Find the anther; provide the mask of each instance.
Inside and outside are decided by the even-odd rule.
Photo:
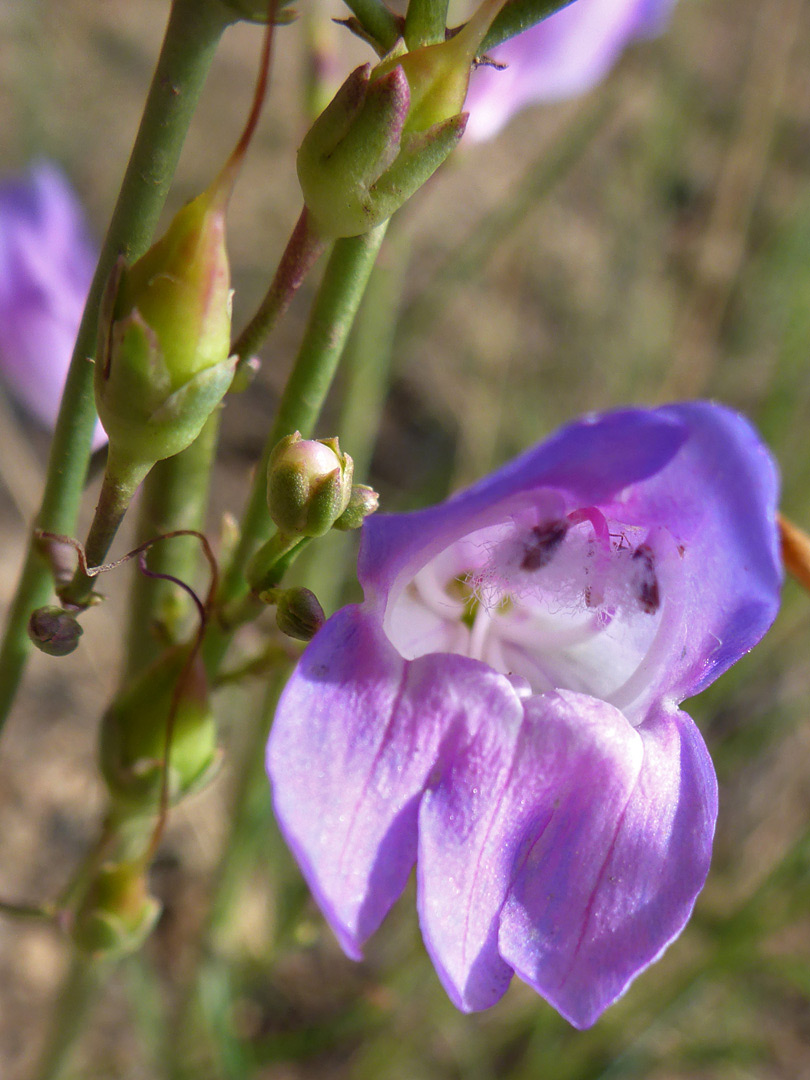
[[[660,591],[654,563],[654,557],[652,549],[646,544],[641,544],[632,555],[632,559],[636,573],[634,583],[637,599],[643,611],[649,614],[654,614],[660,606]]]
[[[544,567],[549,563],[565,537],[569,527],[569,522],[564,519],[547,522],[532,528],[530,535],[525,544],[523,557],[520,564],[521,570],[536,571]]]

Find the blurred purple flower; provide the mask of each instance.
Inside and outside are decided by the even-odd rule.
[[[53,164],[41,163],[33,167],[27,176],[0,183],[0,375],[16,398],[43,424],[54,427],[73,347],[97,257],[95,246],[90,240],[80,204],[64,176]],[[94,448],[107,441],[102,428],[96,425]]]
[[[509,65],[503,70],[483,67],[473,74],[465,108],[471,113],[465,133],[474,140],[492,137],[519,110],[533,103],[561,100],[584,93],[605,77],[627,44],[635,39],[652,36],[664,27],[676,0],[576,0],[568,7],[493,50],[491,58]]]
[[[701,734],[677,703],[705,687],[758,642],[776,615],[781,576],[775,520],[777,481],[773,462],[745,419],[717,405],[694,403],[656,409],[616,412],[573,424],[477,485],[438,506],[412,514],[372,517],[365,525],[359,567],[366,602],[334,614],[308,647],[281,700],[268,747],[268,765],[279,823],[319,903],[348,955],[356,958],[406,884],[415,861],[421,931],[440,978],[454,1003],[463,1011],[487,1008],[502,996],[514,972],[578,1027],[588,1027],[683,929],[708,871],[717,804],[716,777]]]

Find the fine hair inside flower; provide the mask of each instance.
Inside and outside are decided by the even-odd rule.
[[[606,508],[571,506],[560,492],[535,492],[530,503],[512,507],[504,519],[460,537],[422,566],[409,580],[398,582],[390,598],[384,622],[385,633],[403,657],[411,659],[436,651],[456,653],[480,660],[509,677],[521,694],[566,689],[596,696],[622,710],[632,722],[641,722],[644,713],[632,707],[668,658],[675,642],[668,630],[675,627],[670,603],[686,551],[665,528],[640,526],[623,519],[621,504]]]

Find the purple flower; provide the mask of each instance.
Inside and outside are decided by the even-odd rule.
[[[96,251],[88,235],[82,209],[63,175],[51,164],[42,163],[32,168],[28,176],[0,184],[0,374],[14,395],[47,427],[54,426],[72,351],[96,261]],[[96,448],[107,440],[99,424],[93,441]]]
[[[627,43],[635,39],[652,36],[663,28],[676,0],[576,0],[567,7],[492,51],[492,58],[508,65],[504,71],[483,67],[473,74],[465,108],[471,113],[465,133],[475,139],[491,138],[518,111],[530,104],[565,99],[588,91],[606,76]]]
[[[717,805],[715,772],[698,729],[676,704],[709,684],[758,642],[777,613],[780,568],[775,520],[777,481],[772,460],[745,419],[717,405],[695,403],[619,412],[581,420],[444,504],[417,513],[369,518],[358,564],[366,601],[335,614],[311,642],[282,697],[267,751],[278,821],[317,899],[347,954],[355,958],[401,892],[416,862],[419,919],[426,946],[450,998],[463,1010],[483,1009],[498,1001],[515,972],[575,1025],[586,1028],[682,930],[708,872]]]

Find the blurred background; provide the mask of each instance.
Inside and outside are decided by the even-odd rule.
[[[799,0],[679,0],[665,35],[631,47],[602,86],[574,102],[528,108],[494,140],[466,145],[393,222],[349,354],[317,434],[336,435],[358,463],[356,478],[374,484],[389,511],[423,505],[485,472],[584,410],[701,396],[716,397],[752,417],[780,461],[785,513],[810,528],[810,5]],[[78,1044],[69,1077],[183,1080],[595,1080],[642,1077],[652,1080],[798,1080],[810,1076],[810,664],[810,599],[788,582],[781,616],[764,643],[707,693],[689,703],[717,764],[722,790],[713,870],[686,933],[588,1033],[576,1032],[517,980],[498,1007],[465,1017],[448,1002],[423,951],[410,888],[357,965],[343,958],[275,829],[251,716],[267,691],[266,677],[219,695],[226,763],[214,785],[176,810],[152,877],[165,912],[146,950],[112,970]],[[77,189],[98,239],[112,208],[163,31],[167,0],[0,0],[0,160],[6,175],[43,156],[59,161]],[[95,763],[96,724],[116,681],[127,571],[104,580],[109,600],[89,616],[81,649],[64,661],[34,656],[0,754],[0,895],[35,903],[57,895],[97,833],[104,798]],[[300,208],[292,153],[308,125],[313,96],[311,46],[317,40],[324,72],[338,81],[370,51],[325,19],[325,4],[301,0],[299,22],[280,31],[268,107],[235,195],[229,220],[238,328],[262,296]],[[4,919],[0,923],[0,1077],[16,1080],[32,1077],[69,959],[67,943],[49,926]],[[209,531],[217,537],[223,512],[238,514],[317,284],[317,271],[265,348],[261,373],[247,392],[228,400]],[[226,33],[185,148],[165,217],[206,186],[236,138],[250,98],[261,33],[243,24]],[[11,596],[47,456],[48,433],[4,399],[0,453],[0,603]],[[352,592],[352,541],[337,536],[299,571],[331,609]],[[233,827],[235,776],[256,774]]]

